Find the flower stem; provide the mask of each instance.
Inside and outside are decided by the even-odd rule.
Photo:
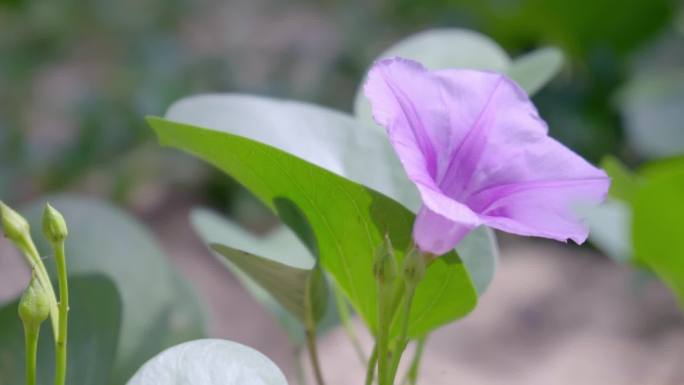
[[[362,364],[366,364],[367,360],[364,353],[357,336],[351,323],[351,319],[348,306],[340,289],[335,282],[333,285],[337,308],[340,320],[354,348],[354,349]]]
[[[36,370],[37,352],[39,336],[39,326],[33,330],[29,328],[25,327],[25,354],[26,352],[25,361],[25,367],[26,371],[25,375],[26,381],[26,385],[36,385]]]
[[[368,360],[367,367],[366,377],[365,381],[365,385],[372,385],[373,380],[375,376],[375,370],[377,362],[377,344],[373,349],[370,359]]]
[[[55,385],[65,385],[67,366],[67,339],[68,325],[69,297],[67,271],[64,248],[64,242],[58,244],[54,244],[55,253],[58,277],[60,301],[58,305],[59,317],[59,327],[56,344],[56,358],[55,381]]]
[[[393,384],[400,361],[404,351],[409,341],[408,334],[408,329],[410,316],[410,312],[415,292],[416,286],[412,284],[407,284],[405,287],[405,292],[403,304],[401,324],[401,333],[397,340],[397,345],[393,355],[392,356],[392,362],[390,367],[389,384]]]
[[[410,367],[402,383],[404,385],[416,385],[418,374],[423,353],[427,338],[427,336],[423,336],[417,340],[416,350]]]
[[[307,344],[310,360],[316,381],[317,385],[325,385],[320,364],[318,357],[315,328],[310,327],[307,324],[306,331],[306,336]]]
[[[387,285],[380,284],[379,287],[378,314],[377,345],[378,381],[379,385],[392,385],[388,382],[389,378],[390,359],[389,344],[389,334],[393,317],[392,306],[392,288]]]

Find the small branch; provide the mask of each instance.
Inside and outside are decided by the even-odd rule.
[[[297,378],[299,385],[307,385],[307,383],[303,365],[301,355],[302,350],[300,346],[298,345],[294,347],[294,353],[296,360],[296,372]]]
[[[310,360],[316,381],[317,385],[325,385],[318,356],[315,328],[311,328],[310,325],[307,325],[306,330],[306,336],[307,344]]]
[[[377,344],[373,349],[371,356],[367,364],[367,371],[366,376],[365,385],[372,385],[373,380],[375,376],[375,370],[377,362]]]
[[[350,340],[359,359],[364,366],[367,362],[367,360],[357,336],[351,323],[351,317],[349,311],[349,309],[343,294],[335,282],[333,285],[334,291],[338,313],[342,324]]]
[[[416,385],[419,370],[423,353],[427,338],[427,336],[423,336],[417,340],[416,349],[411,365],[402,383],[404,385]]]

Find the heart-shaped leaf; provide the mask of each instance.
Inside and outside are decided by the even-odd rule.
[[[103,276],[70,276],[70,306],[67,384],[111,385],[111,375],[115,360],[122,313],[120,297],[112,281]],[[14,301],[0,308],[0,385],[15,385],[24,383],[24,347],[23,328],[17,313],[18,301]],[[37,384],[42,385],[54,384],[54,342],[51,329],[44,322],[41,332],[37,368]]]
[[[284,207],[294,208],[304,216],[315,234],[316,248],[321,264],[329,271],[346,294],[355,308],[373,330],[376,326],[377,308],[376,284],[372,272],[373,253],[385,234],[389,234],[398,257],[402,258],[411,241],[411,231],[414,215],[400,204],[377,192],[283,151],[249,139],[216,130],[200,128],[151,117],[149,122],[155,130],[162,144],[182,149],[207,161],[223,170],[245,186],[275,212],[282,213]],[[418,289],[411,314],[409,331],[412,336],[421,335],[443,324],[463,316],[473,309],[477,296],[465,268],[454,252],[432,263]],[[267,111],[261,110],[260,115],[268,115]],[[306,239],[306,234],[298,234],[302,239]]]
[[[184,343],[165,350],[143,365],[129,381],[127,385],[168,385],[172,384],[213,385],[288,385],[285,377],[278,367],[267,357],[261,353],[247,346],[231,341],[215,339],[204,339]]]
[[[371,188],[397,201],[416,213],[422,203],[415,187],[406,175],[383,131],[371,129],[350,116],[314,105],[246,95],[202,95],[187,98],[177,102],[169,109],[167,116],[172,120],[241,136],[275,147],[351,180]],[[478,269],[482,272],[471,276],[478,290],[484,290],[489,284],[494,272],[482,270],[487,266],[492,269],[497,265],[498,253],[493,230],[481,226],[462,241],[456,250],[468,268]],[[240,249],[235,244],[224,242]]]

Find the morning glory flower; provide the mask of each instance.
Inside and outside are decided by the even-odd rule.
[[[449,251],[474,228],[484,225],[518,235],[543,237],[563,241],[570,239],[579,244],[587,239],[588,229],[575,214],[577,203],[598,203],[605,198],[610,183],[606,174],[548,135],[548,128],[523,89],[505,75],[491,72],[460,69],[429,71],[419,63],[401,58],[379,60],[369,72],[364,91],[371,103],[374,120],[386,129],[390,140],[409,178],[417,187],[422,199],[422,206],[416,218],[413,231],[414,242],[422,252],[440,255]]]

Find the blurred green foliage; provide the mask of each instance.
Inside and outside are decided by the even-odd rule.
[[[451,26],[471,28],[489,35],[515,56],[549,43],[562,48],[570,62],[562,75],[534,98],[555,137],[595,162],[608,153],[616,154],[632,165],[644,159],[623,137],[624,120],[632,119],[614,96],[643,68],[672,66],[684,32],[676,15],[682,4],[673,0],[577,1],[555,0],[428,0],[362,1],[260,0],[224,2],[217,0],[125,0],[113,2],[102,0],[0,0],[0,194],[8,200],[27,199],[42,192],[68,188],[89,190],[94,179],[96,192],[122,202],[132,199],[139,185],[171,186],[175,184],[198,185],[204,197],[226,208],[235,197],[235,184],[222,181],[218,173],[203,172],[193,161],[149,147],[151,133],[141,117],[151,114],[160,115],[174,99],[199,92],[239,91],[296,98],[350,111],[355,89],[370,61],[394,42],[407,35],[427,28]],[[667,39],[670,45],[650,53]],[[681,66],[669,70],[681,73]]]

